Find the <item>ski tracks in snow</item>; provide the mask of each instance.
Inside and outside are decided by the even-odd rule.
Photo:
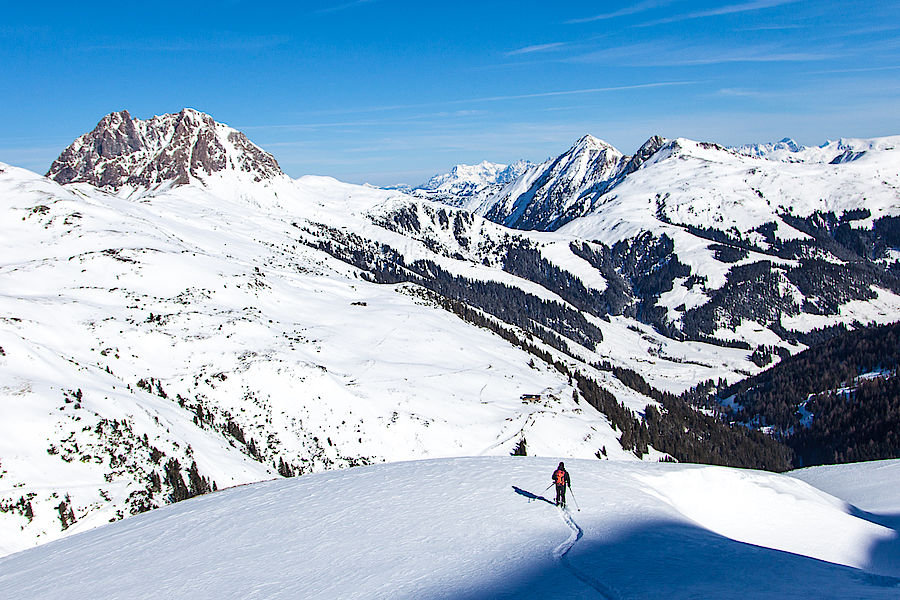
[[[552,555],[568,570],[579,580],[593,589],[605,600],[621,600],[619,595],[606,585],[594,578],[573,566],[568,558],[568,553],[583,535],[583,531],[577,523],[576,523],[567,509],[561,507],[557,507],[558,512],[570,531],[569,537],[552,551]]]

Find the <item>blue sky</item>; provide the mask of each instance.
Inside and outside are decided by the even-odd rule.
[[[730,145],[792,137],[805,144],[820,144],[827,139],[900,134],[900,1],[767,0],[594,2],[420,2],[393,0],[333,0],[281,3],[223,0],[219,2],[143,3],[16,3],[3,6],[0,27],[0,161],[44,173],[61,150],[110,111],[126,109],[139,119],[192,107],[241,130],[276,157],[288,175],[320,174],[362,184],[418,183],[458,162],[510,162],[522,157],[536,162],[560,153],[584,133],[592,133],[630,154],[652,134],[698,139]]]

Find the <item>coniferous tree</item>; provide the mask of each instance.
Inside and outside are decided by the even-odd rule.
[[[524,437],[519,439],[517,444],[513,450],[510,456],[527,456],[527,445],[526,441]]]

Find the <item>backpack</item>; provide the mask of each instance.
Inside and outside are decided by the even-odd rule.
[[[565,485],[566,471],[561,469],[557,469],[553,475],[554,482],[558,485]]]

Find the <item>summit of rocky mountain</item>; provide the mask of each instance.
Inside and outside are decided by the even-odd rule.
[[[100,188],[115,190],[123,188],[152,188],[162,184],[183,185],[192,182],[203,182],[213,174],[232,173],[243,179],[259,182],[284,175],[274,157],[251,142],[243,133],[216,121],[209,115],[186,107],[178,113],[156,116],[149,119],[137,119],[126,110],[111,113],[103,117],[93,130],[79,137],[60,154],[50,167],[47,176],[61,184],[87,183]]]
[[[571,219],[571,215],[585,212],[584,199],[610,187],[625,168],[630,159],[610,144],[591,135],[584,135],[562,154],[539,165],[535,165],[493,197],[483,210],[487,218],[512,228],[547,230],[556,228]]]

